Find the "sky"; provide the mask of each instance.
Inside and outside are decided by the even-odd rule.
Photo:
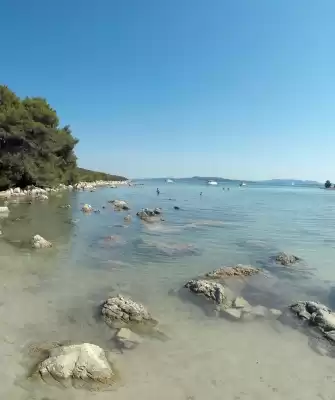
[[[74,134],[80,141],[76,149],[80,166],[135,178],[158,177],[218,176],[227,178],[256,180],[276,178],[297,178],[323,181],[334,176],[335,160],[333,156],[335,133],[335,0],[95,0],[20,1],[0,0],[1,26],[0,84],[5,84],[21,96],[44,96],[57,111],[63,124],[70,124]]]

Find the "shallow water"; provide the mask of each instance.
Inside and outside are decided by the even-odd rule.
[[[50,199],[48,203],[12,204],[9,218],[0,220],[3,235],[0,239],[0,278],[2,285],[0,296],[1,343],[0,347],[1,369],[0,398],[19,400],[136,399],[214,399],[236,400],[253,399],[334,399],[335,359],[315,353],[308,334],[276,321],[233,322],[207,314],[200,307],[175,293],[186,281],[224,265],[242,263],[262,267],[266,273],[261,277],[252,277],[242,293],[252,304],[283,308],[295,300],[315,299],[335,308],[335,272],[333,266],[335,255],[335,194],[318,189],[288,188],[233,188],[228,192],[220,188],[182,184],[160,185],[161,195],[156,197],[155,186],[147,185],[130,188],[102,189],[95,192],[67,193]],[[151,337],[144,337],[143,343],[134,350],[114,353],[115,362],[123,378],[122,386],[113,392],[94,393],[72,389],[64,390],[42,384],[26,385],[22,383],[28,370],[27,348],[33,343],[60,341],[91,342],[109,350],[114,350],[111,330],[96,317],[98,307],[109,294],[122,293],[144,303],[160,323],[159,327],[170,339],[163,342]],[[163,207],[165,221],[155,225],[147,225],[138,220],[135,213],[143,207]],[[274,266],[269,260],[278,251],[290,252],[303,258],[303,263],[293,267]],[[131,206],[132,223],[124,223],[125,212],[115,212],[107,201],[115,198],[127,200]],[[37,233],[54,243],[53,249],[34,251],[29,248],[29,238]],[[80,212],[82,203],[89,203],[102,212],[85,215]],[[59,208],[68,203],[72,205],[71,209]],[[181,210],[172,209],[176,204]]]

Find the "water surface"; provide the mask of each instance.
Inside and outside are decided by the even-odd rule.
[[[252,279],[244,294],[252,303],[283,309],[294,300],[315,299],[335,308],[334,284],[335,232],[335,193],[309,188],[233,187],[228,192],[221,188],[187,184],[160,184],[161,195],[157,197],[153,183],[145,182],[144,186],[104,189],[94,192],[68,193],[50,198],[48,203],[11,204],[9,218],[0,220],[2,235],[0,242],[0,276],[2,287],[0,294],[1,341],[0,352],[2,367],[0,397],[17,400],[137,399],[197,399],[253,399],[334,399],[335,360],[314,351],[309,336],[277,321],[236,323],[207,314],[195,304],[179,297],[176,293],[185,282],[220,266],[240,263],[263,267],[266,277]],[[30,343],[68,340],[76,342],[91,342],[110,350],[114,348],[111,330],[96,318],[97,307],[109,294],[122,293],[144,303],[160,323],[160,328],[170,339],[164,342],[148,337],[134,350],[114,355],[125,384],[114,392],[96,393],[74,390],[62,390],[41,384],[27,388],[18,383],[27,372],[26,349]],[[137,219],[136,212],[143,207],[162,207],[165,221],[157,225],[146,225]],[[269,260],[278,251],[290,252],[304,259],[302,263],[290,268],[275,267]],[[108,200],[116,198],[126,200],[131,206],[132,223],[125,223],[123,219],[127,213],[114,211]],[[34,251],[29,248],[29,240],[33,234],[40,234],[55,245],[52,249]],[[89,203],[102,212],[83,215],[80,210],[83,203]],[[60,206],[70,203],[73,208],[65,209]]]

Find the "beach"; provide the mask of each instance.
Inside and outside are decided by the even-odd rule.
[[[10,214],[0,220],[1,281],[0,310],[2,323],[0,353],[3,358],[0,391],[0,397],[16,400],[137,399],[215,400],[262,399],[334,399],[335,363],[321,337],[314,337],[308,329],[298,329],[285,321],[264,318],[246,322],[234,321],[208,312],[188,296],[181,296],[180,291],[187,282],[220,267],[239,264],[250,265],[261,269],[260,275],[251,276],[243,287],[243,295],[252,304],[287,312],[290,304],[300,300],[315,300],[335,309],[333,260],[335,256],[333,193],[311,188],[250,187],[239,189],[237,185],[229,191],[197,184],[169,184],[146,181],[143,186],[130,187],[123,185],[114,189],[107,186],[93,191],[64,191],[50,195],[47,201],[34,200],[32,204],[9,201]],[[73,388],[64,389],[38,381],[30,382],[27,378],[32,367],[31,349],[46,344],[67,341],[74,343],[92,343],[110,352],[121,377],[121,383],[111,391],[92,392]],[[114,331],[102,320],[99,308],[103,301],[119,293],[145,305],[158,322],[159,331],[164,333],[164,340],[154,335],[142,335],[141,343],[133,349],[120,351],[113,341]],[[143,222],[135,214],[145,207],[162,209],[162,220],[154,224]],[[281,266],[273,263],[272,257],[282,251],[299,256],[302,261],[293,266]],[[34,250],[28,243],[36,233],[51,242],[52,248]],[[116,199],[124,200],[130,205],[130,211],[116,211],[110,201]],[[80,209],[87,203],[98,212],[84,213]],[[128,213],[132,217],[130,222],[123,220]],[[161,195],[155,194],[158,185]]]

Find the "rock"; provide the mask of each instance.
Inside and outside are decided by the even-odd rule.
[[[233,300],[233,304],[232,304],[234,308],[240,309],[249,308],[247,309],[251,308],[251,306],[247,300],[246,300],[242,297],[237,297],[237,298]]]
[[[122,328],[116,333],[115,338],[116,342],[122,347],[127,349],[131,349],[135,347],[142,342],[141,337],[127,328]]]
[[[275,256],[275,259],[276,263],[286,266],[294,264],[302,259],[294,255],[289,254],[282,252],[281,252]]]
[[[71,208],[71,205],[69,204],[65,205],[61,205],[60,208],[68,209]]]
[[[137,213],[136,215],[141,219],[146,222],[154,222],[159,220],[158,218],[157,220],[157,215],[161,214],[161,209],[157,208],[156,208],[153,210],[146,208],[138,212]]]
[[[70,383],[75,386],[78,380],[79,386],[86,385],[90,389],[94,388],[95,384],[104,385],[112,385],[116,379],[116,375],[106,357],[104,350],[97,346],[89,343],[71,345],[57,347],[49,351],[49,358],[39,364],[38,371],[42,378],[47,381],[52,378],[68,387]]]
[[[325,336],[326,338],[334,342],[335,342],[335,330],[332,330],[327,332],[326,331]]]
[[[227,308],[223,310],[222,311],[223,314],[231,319],[238,320],[240,319],[242,315],[242,311],[241,309],[231,308]]]
[[[293,313],[297,315],[300,319],[310,320],[312,316],[312,314],[316,313],[320,311],[324,311],[328,313],[332,313],[330,309],[324,305],[320,303],[312,301],[300,301],[298,302],[293,304],[289,306],[289,307]]]
[[[263,306],[259,305],[257,306],[251,307],[251,310],[250,308],[249,313],[256,317],[262,318],[266,318],[267,317],[269,312],[267,308]]]
[[[131,215],[128,215],[124,217],[124,221],[127,222],[131,222],[132,218]]]
[[[40,194],[39,196],[38,194],[38,199],[41,200],[48,200],[48,196],[44,194]]]
[[[92,206],[88,204],[85,204],[82,208],[81,210],[86,213],[92,212],[93,210]]]
[[[218,283],[210,281],[200,279],[198,280],[191,280],[186,283],[184,287],[189,289],[192,293],[203,296],[207,299],[219,305],[227,303],[227,298],[225,294],[225,290],[224,286]]]
[[[113,326],[119,322],[127,324],[132,323],[148,323],[153,325],[157,325],[157,321],[155,321],[147,310],[142,304],[134,302],[131,298],[126,297],[119,294],[115,297],[109,298],[103,305],[101,310],[103,318],[108,325]]]
[[[175,211],[176,210],[180,210],[180,207],[176,206],[174,206]]]
[[[243,277],[250,276],[256,274],[260,272],[260,269],[247,265],[238,264],[237,266],[224,267],[217,269],[211,272],[206,274],[206,277],[216,279],[224,279],[232,277]]]
[[[130,208],[126,201],[120,200],[113,200],[109,202],[112,203],[117,211],[120,210],[126,210],[124,211],[130,210]]]
[[[52,243],[48,241],[39,235],[34,235],[32,239],[32,244],[33,248],[38,249],[44,248],[48,248],[52,247]]]
[[[335,330],[335,313],[330,313],[327,311],[323,310],[319,310],[311,316],[310,321],[317,326],[323,331],[326,332],[330,331]]]
[[[269,310],[270,314],[275,318],[277,319],[278,318],[282,315],[282,311],[281,311],[277,309],[273,309],[273,308]]]
[[[2,206],[4,207],[0,207],[0,213],[9,213],[9,208],[6,206]]]

